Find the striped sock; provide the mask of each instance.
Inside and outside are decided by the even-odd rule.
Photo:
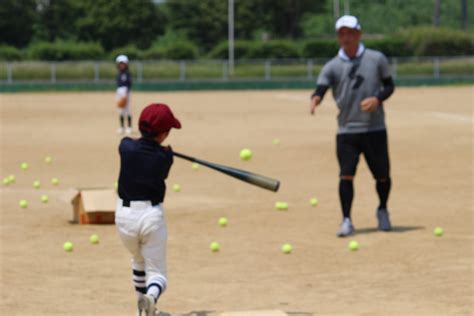
[[[146,282],[146,275],[145,271],[133,270],[133,282],[135,287],[136,293],[137,291],[138,296],[140,296],[147,293]]]

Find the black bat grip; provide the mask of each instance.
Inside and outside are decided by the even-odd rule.
[[[187,160],[191,161],[192,162],[196,162],[196,159],[192,157],[186,155],[173,151],[173,155],[184,159]]]

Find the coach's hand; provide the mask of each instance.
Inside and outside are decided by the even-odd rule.
[[[380,103],[379,99],[375,97],[370,97],[363,100],[362,100],[360,104],[362,111],[367,112],[372,112],[376,111]]]
[[[320,103],[321,101],[321,97],[317,95],[311,98],[310,105],[310,111],[311,115],[314,115],[315,109]]]

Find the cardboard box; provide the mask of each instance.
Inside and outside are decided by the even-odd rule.
[[[98,189],[78,189],[71,201],[73,208],[73,222],[81,224],[114,224],[115,214],[115,210],[117,199],[117,194],[115,190],[111,189],[105,189],[102,188]]]

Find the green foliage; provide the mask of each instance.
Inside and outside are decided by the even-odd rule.
[[[449,56],[472,55],[474,54],[474,37],[471,33],[467,33],[460,31],[428,27],[421,27],[403,31],[398,34],[399,38],[406,42],[409,46],[413,48],[414,55],[419,56]]]
[[[143,57],[142,54],[143,52],[134,45],[128,45],[123,47],[117,48],[111,51],[110,55],[110,59],[114,60],[115,62],[115,58],[119,55],[126,55],[129,59],[130,61],[137,60],[141,59]]]
[[[171,29],[167,29],[164,35],[160,37],[153,43],[152,47],[143,53],[143,59],[187,59],[189,60],[197,58],[199,54],[199,50],[197,46],[191,41],[187,37],[183,32],[177,32]]]
[[[169,21],[171,29],[180,30],[185,34],[187,38],[191,39],[201,48],[205,51],[227,36],[227,1],[217,0],[203,0],[201,1],[171,1],[166,4],[169,10],[170,17]]]
[[[153,46],[148,49],[142,52],[141,55],[142,59],[147,60],[156,60],[165,59],[165,55],[166,56],[164,48],[156,46]]]
[[[77,20],[77,25],[78,39],[86,41],[94,41],[99,40],[106,50],[110,50],[114,48],[132,44],[142,49],[150,47],[151,44],[156,35],[164,32],[164,27],[165,17],[160,15],[152,1],[148,0],[82,0],[82,10],[87,14]]]
[[[288,40],[273,40],[267,42],[259,43],[258,45],[254,45],[249,53],[248,58],[299,58],[300,55],[297,44],[295,42]]]
[[[329,34],[333,37],[335,33],[334,28],[334,19],[331,15],[325,14],[327,15],[316,14],[318,15],[310,14],[306,14],[303,18],[301,23],[303,32],[305,38],[321,38],[321,34]]]
[[[57,61],[66,60],[94,60],[103,58],[104,54],[104,51],[101,45],[97,43],[86,43],[66,41],[57,41],[52,43],[46,42],[38,42],[29,46],[28,51],[30,59]]]
[[[21,48],[30,46],[37,51],[25,55],[43,55],[55,60],[67,57],[69,53],[48,51],[52,47],[42,48],[44,52],[40,54],[37,42],[86,42],[99,43],[109,54],[118,47],[130,47],[129,55],[147,59],[180,58],[190,59],[206,56],[213,58],[227,58],[228,18],[228,2],[224,0],[164,0],[0,0],[0,43]],[[335,36],[334,27],[334,0],[234,0],[235,55],[237,59],[254,58],[323,57],[333,56],[336,50],[332,41]],[[427,26],[433,25],[434,0],[350,0],[350,12],[360,18],[366,46],[382,51],[388,56],[423,55],[469,55],[473,53],[472,34],[474,27],[472,20],[474,13],[474,5],[467,5],[467,15],[471,20],[465,31],[451,33],[445,29],[433,30]],[[462,0],[441,1],[440,26],[451,29],[462,29]],[[298,41],[298,46],[294,43],[277,43],[283,38]],[[20,58],[10,48],[8,58]],[[344,9],[344,1],[339,0],[341,16]],[[418,35],[410,33],[414,27]],[[424,27],[425,31],[420,31],[417,27]],[[270,44],[261,44],[260,40]]]
[[[177,60],[190,60],[198,58],[198,49],[194,44],[189,41],[177,41],[170,44],[164,48],[164,55],[166,59]]]
[[[157,47],[163,47],[168,46],[173,43],[177,41],[187,41],[189,40],[187,36],[183,30],[176,30],[169,28],[167,28],[165,32],[162,36],[160,36],[153,42],[152,46]]]
[[[363,31],[369,33],[385,34],[399,31],[407,27],[429,26],[433,24],[433,19],[435,0],[385,0],[381,1],[367,0],[358,0],[356,1],[351,1],[351,14],[358,16],[361,22]],[[440,16],[440,26],[450,28],[457,29],[461,28],[461,0],[451,0],[449,1],[441,1]],[[471,1],[468,6],[468,13],[469,17],[474,17],[474,6]]]
[[[306,41],[303,45],[302,53],[302,57],[307,58],[327,58],[335,56],[338,53],[339,45],[336,39],[315,39],[313,40]]]
[[[257,42],[252,41],[240,40],[235,40],[234,43],[234,58],[237,59],[249,58],[253,49]],[[209,52],[208,57],[212,59],[228,59],[228,41],[224,41],[217,45]]]
[[[46,1],[38,1],[38,7],[37,12],[38,22],[35,26],[35,39],[39,41],[48,41],[52,42],[56,40],[61,40],[76,39],[76,24],[78,19],[84,14],[80,1],[70,0],[59,0]]]
[[[0,45],[0,60],[13,61],[18,60],[22,60],[23,56],[21,51],[15,47],[7,45]]]
[[[33,26],[36,21],[35,9],[36,9],[36,0],[24,0],[20,1],[16,0],[2,0],[0,3],[0,43],[11,45],[18,47],[24,47],[28,45],[33,35]]]
[[[402,38],[393,36],[388,37],[379,39],[367,39],[363,40],[364,45],[368,48],[376,50],[383,52],[386,56],[391,57],[395,57],[414,56],[414,52],[412,47]]]
[[[303,33],[299,21],[306,12],[322,12],[325,7],[324,2],[311,0],[253,0],[251,1],[235,1],[234,8],[235,33],[237,38],[244,39],[250,39],[254,37],[256,31],[268,34],[269,38],[300,37]],[[166,3],[170,15],[169,19],[170,27],[176,30],[183,30],[189,39],[196,43],[204,51],[208,51],[213,47],[227,38],[228,34],[228,23],[227,18],[228,10],[227,1],[219,0],[202,0],[198,1],[170,1]]]

